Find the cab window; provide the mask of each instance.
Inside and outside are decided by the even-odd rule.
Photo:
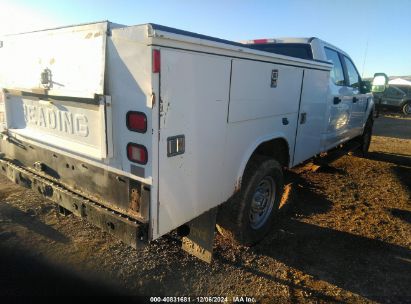
[[[393,85],[389,87],[394,87],[401,91],[401,94],[404,95],[404,94],[407,95],[411,95],[411,86],[399,86]]]
[[[390,97],[395,95],[395,89],[392,87],[388,87],[384,93],[385,96]]]
[[[269,43],[267,44],[249,44],[248,47],[259,50],[288,56],[304,59],[309,59],[312,61],[313,57],[310,44],[296,43]]]
[[[347,84],[348,86],[358,88],[359,86],[360,81],[360,77],[354,65],[350,59],[348,57],[344,56],[344,59],[347,70],[348,78],[348,82]]]
[[[390,86],[386,91],[385,96],[393,98],[401,98],[401,97],[406,94],[397,88]]]
[[[333,82],[337,85],[341,86],[345,85],[343,67],[339,56],[337,52],[333,50],[326,47],[325,50],[326,58],[333,63],[333,68],[331,71],[331,78]]]

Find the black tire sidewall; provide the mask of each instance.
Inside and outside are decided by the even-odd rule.
[[[411,102],[408,102],[404,104],[402,108],[402,111],[404,115],[411,115],[411,113],[408,113],[406,110],[408,105],[408,109],[411,109]]]
[[[368,152],[371,143],[373,124],[373,120],[370,116],[367,121],[364,128],[363,134],[359,137],[360,142],[360,146],[355,152],[354,150],[354,155],[356,155],[362,157],[366,156]],[[369,141],[367,144],[366,139],[368,137],[369,137]]]
[[[249,245],[253,245],[261,240],[270,230],[277,215],[283,191],[284,183],[283,171],[280,164],[276,160],[267,158],[257,160],[259,164],[253,168],[257,169],[249,173],[245,181],[246,183],[243,187],[240,203],[241,210],[240,211],[238,220],[241,244]],[[272,177],[274,181],[276,190],[274,204],[271,213],[264,224],[258,229],[251,228],[250,224],[249,215],[253,196],[257,187],[261,181],[266,176]]]
[[[361,149],[364,156],[368,151],[371,143],[372,132],[373,124],[372,120],[368,120],[370,121],[367,121],[364,131],[362,144]],[[366,143],[366,140],[369,136],[369,139]]]

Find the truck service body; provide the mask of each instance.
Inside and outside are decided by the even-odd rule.
[[[243,188],[244,176],[251,159],[257,154],[271,156],[283,167],[291,167],[363,134],[374,107],[372,95],[360,93],[359,87],[350,86],[351,72],[347,67],[349,58],[346,53],[318,39],[297,41],[309,45],[313,58],[307,59],[295,58],[256,49],[247,44],[237,43],[152,24],[124,26],[106,21],[2,37],[0,47],[0,86],[2,90],[0,101],[0,171],[15,182],[38,191],[64,209],[84,218],[133,246],[138,247],[198,218],[226,202]],[[342,62],[343,82],[334,83],[338,77],[326,55],[331,50]]]

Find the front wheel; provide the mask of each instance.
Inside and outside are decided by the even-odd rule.
[[[411,115],[411,101],[408,101],[408,102],[404,104],[402,108],[402,112],[406,115]]]
[[[255,157],[247,167],[243,180],[241,189],[219,212],[223,214],[219,218],[219,229],[225,235],[229,236],[235,241],[241,244],[251,246],[262,240],[265,235],[269,232],[273,224],[278,211],[283,191],[284,183],[284,178],[282,168],[278,161],[265,157]]]

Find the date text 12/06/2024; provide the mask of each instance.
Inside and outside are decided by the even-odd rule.
[[[226,302],[241,303],[255,303],[258,301],[253,297],[241,296],[227,297],[200,296],[196,297],[150,297],[150,302],[153,303],[222,303]]]

